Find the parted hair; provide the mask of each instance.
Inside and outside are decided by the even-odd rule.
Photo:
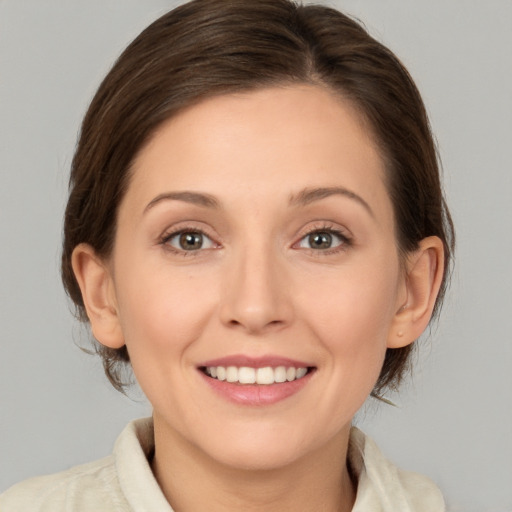
[[[443,241],[445,254],[444,277],[433,313],[439,312],[447,284],[454,241],[453,225],[443,196],[437,152],[422,99],[410,75],[394,54],[370,35],[361,23],[334,9],[318,5],[301,5],[289,0],[193,0],[172,10],[152,23],[125,49],[99,87],[84,118],[71,168],[68,203],[65,213],[62,258],[62,277],[65,289],[75,306],[78,319],[88,322],[81,293],[71,265],[72,252],[79,243],[88,243],[101,258],[108,259],[113,248],[118,208],[130,182],[132,162],[158,127],[172,116],[205,98],[287,84],[311,84],[325,87],[353,105],[360,114],[380,151],[386,168],[386,184],[394,209],[397,245],[403,258],[424,238],[435,235]],[[388,388],[396,388],[409,368],[412,344],[402,348],[388,349],[374,392],[377,396]],[[128,382],[123,377],[130,360],[127,348],[111,349],[93,341],[96,350],[102,357],[106,375],[118,390],[123,391]]]

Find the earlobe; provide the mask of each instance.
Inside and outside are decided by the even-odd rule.
[[[94,337],[102,344],[111,348],[120,348],[124,345],[124,341],[117,311],[116,298],[111,273],[103,260],[97,256],[93,248],[87,244],[79,244],[74,250],[72,256],[72,267],[81,291],[83,300]]]
[[[406,270],[405,291],[406,299],[396,312],[393,324],[388,341],[388,348],[400,348],[413,342],[421,335],[429,323],[441,285],[444,271],[444,250],[442,241],[436,236],[424,238],[420,243],[418,249],[411,254],[407,261]]]

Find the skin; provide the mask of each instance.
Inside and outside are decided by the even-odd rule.
[[[384,183],[385,170],[381,156],[354,108],[320,86],[290,86],[204,100],[163,124],[135,160],[131,182],[120,207],[114,250],[107,262],[100,259],[88,245],[77,246],[72,260],[96,339],[113,349],[127,344],[136,377],[154,408],[156,452],[152,470],[175,511],[212,510],[351,510],[356,496],[345,461],[352,418],[370,393],[378,377],[387,348],[406,345],[419,336],[429,321],[442,274],[442,245],[437,238],[426,238],[402,266],[397,249],[392,205]],[[228,400],[207,386],[198,366],[206,361],[235,354],[255,357],[272,355],[304,361],[315,370],[302,390],[271,405],[241,405]],[[185,251],[178,236],[183,232],[204,233],[201,248]],[[330,248],[312,247],[310,233],[332,235]]]

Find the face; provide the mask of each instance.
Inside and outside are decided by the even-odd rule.
[[[167,437],[221,463],[242,468],[275,468],[346,441],[352,418],[376,383],[393,328],[393,318],[405,299],[395,237],[392,206],[384,182],[384,163],[354,109],[326,90],[311,86],[293,86],[213,98],[191,108],[164,124],[137,157],[130,185],[120,207],[114,250],[109,265],[116,312],[137,379],[154,408],[155,427]]]

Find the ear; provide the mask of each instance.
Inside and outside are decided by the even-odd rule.
[[[120,348],[125,344],[118,316],[114,285],[110,271],[106,263],[97,256],[93,248],[87,244],[80,244],[73,250],[71,264],[81,291],[83,300],[90,323],[93,335],[101,344],[114,349]]]
[[[444,247],[440,238],[433,236],[424,239],[419,243],[419,248],[408,257],[406,264],[406,273],[403,293],[401,293],[401,303],[395,315],[388,340],[388,348],[398,348],[406,346],[416,340],[423,332],[429,323],[443,277],[444,269]]]

